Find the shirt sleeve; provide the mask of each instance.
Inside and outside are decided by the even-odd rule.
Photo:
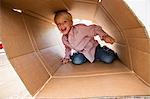
[[[91,25],[89,26],[88,26],[90,33],[90,34],[88,35],[93,36],[99,35],[102,40],[104,36],[108,35],[102,28],[101,26],[95,25]]]
[[[62,41],[65,47],[65,57],[64,58],[70,59],[71,51],[71,47],[66,36],[63,35],[62,37]]]

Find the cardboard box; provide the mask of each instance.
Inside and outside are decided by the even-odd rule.
[[[150,95],[150,39],[147,35],[145,28],[125,3],[121,0],[102,0],[102,2],[98,2],[97,0],[33,0],[2,0],[1,11],[1,38],[5,48],[8,57],[12,65],[21,79],[32,96],[39,98],[86,98],[90,97],[111,96],[129,96]],[[60,60],[64,55],[64,51],[59,32],[56,27],[53,23],[53,12],[60,9],[67,9],[73,16],[75,18],[91,20],[97,24],[102,26],[105,31],[115,38],[117,42],[114,45],[114,50],[118,53],[120,60],[115,61],[111,64],[105,64],[101,62],[90,63],[86,63],[82,65],[78,66],[71,64],[71,63],[64,65],[61,64]],[[22,12],[17,12],[13,10],[14,8],[22,10]]]

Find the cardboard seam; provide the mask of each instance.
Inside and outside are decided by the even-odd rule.
[[[130,71],[126,72],[120,72],[114,73],[110,73],[96,74],[91,74],[87,75],[89,74],[83,75],[79,75],[65,76],[55,76],[51,77],[56,79],[59,78],[63,78],[61,79],[66,78],[80,78],[89,77],[102,76],[113,75],[126,74],[132,74],[132,72]]]
[[[8,57],[9,60],[12,59],[23,56],[29,54],[34,53],[34,49],[33,51],[29,52],[19,55],[14,56],[12,57]]]
[[[139,80],[140,78],[140,82],[141,81],[146,85],[149,87],[150,87],[150,83],[147,82],[143,79],[135,72],[133,71],[135,75]]]
[[[54,21],[50,19],[48,19],[48,18],[41,15],[30,10],[23,10],[23,13],[30,16],[41,20],[46,22],[51,23]]]
[[[53,66],[58,64],[56,63],[58,63],[59,66],[60,64],[57,62],[59,61],[57,61],[52,64],[50,65]],[[55,74],[55,72],[63,65],[60,66],[54,71],[53,72],[51,75]],[[44,60],[46,59],[41,55],[40,55],[45,62],[48,63]],[[51,47],[48,47],[44,49],[50,48]],[[60,45],[55,45],[55,46],[59,46]],[[39,53],[41,53],[40,50]],[[54,46],[50,46],[53,47],[54,47]],[[56,57],[58,57],[57,55]]]
[[[132,31],[133,32],[139,29],[143,29],[143,31],[142,32],[138,32],[138,33],[145,34],[145,37],[136,37],[136,34],[135,37],[130,37],[127,33],[126,37],[131,38],[144,38],[149,39],[149,37],[148,30],[144,27],[142,26],[140,27],[129,28],[123,29],[123,33],[124,32]]]
[[[133,64],[132,60],[131,51],[128,40],[127,41],[128,44],[127,45],[128,50],[129,60],[130,69],[133,70]]]
[[[59,43],[58,45],[54,45],[43,48],[38,49],[39,51],[42,50],[54,47],[59,46],[60,46]],[[36,42],[36,41],[35,40],[35,42]],[[36,45],[37,45],[37,44],[36,43]]]
[[[141,76],[140,76],[134,71],[134,67],[132,71],[137,76],[137,78],[139,78],[144,84],[148,85],[150,87],[150,84],[144,80]],[[144,53],[144,54],[149,54],[150,55],[150,53],[146,53],[137,49],[132,47],[133,49],[136,49],[137,51]],[[134,66],[135,67],[135,66]]]
[[[66,1],[62,0],[61,1],[65,8],[69,11],[70,10],[68,6],[65,2]]]
[[[60,66],[54,71],[52,76],[54,76],[54,75],[57,71],[58,70],[59,70],[62,65],[60,65],[58,62],[58,66],[59,64]],[[52,65],[57,65],[57,62],[56,62]]]
[[[137,37],[139,36],[135,37],[131,36],[132,37],[127,36],[129,40],[130,39],[145,39],[149,40],[149,38],[141,37]]]
[[[93,17],[93,21],[95,19],[96,15],[97,11],[98,13],[99,6],[99,2],[98,4],[97,2],[96,7]]]
[[[137,29],[141,29],[145,30],[145,27],[141,26],[137,26],[139,27],[136,27],[124,28],[123,31],[128,31]]]
[[[134,49],[135,49],[140,52],[146,54],[150,55],[150,52],[143,51],[135,47],[131,46],[130,47]]]
[[[85,0],[75,0],[75,2],[83,3],[90,4],[97,4],[99,2],[94,2],[91,0],[85,1],[87,0],[83,1]]]
[[[53,69],[53,73],[51,75],[53,76],[54,73],[55,75],[55,73],[61,66],[57,66],[59,67],[54,71]],[[57,65],[60,65],[58,62],[59,61],[57,61],[52,64],[50,65],[53,66],[58,64],[57,63],[59,64]],[[41,55],[39,56],[49,65],[46,61],[44,57]],[[40,51],[39,49],[39,53],[42,53]],[[59,46],[60,45],[55,45],[55,46]],[[54,46],[50,46],[53,47],[54,47]],[[50,48],[49,46],[48,48]],[[58,57],[57,55],[56,57]]]
[[[34,98],[42,91],[52,78],[51,76],[44,84],[36,93],[37,94],[33,95],[33,99]]]
[[[34,41],[32,40],[33,39],[30,35],[26,22],[25,22],[25,19],[24,16],[22,15],[23,23],[25,25],[25,29],[26,29],[27,33],[30,40],[32,47],[38,59],[38,58],[42,65],[42,64],[46,71],[49,74],[49,76],[52,76],[41,59],[40,57],[36,51],[37,48],[35,48],[34,43],[33,43]],[[35,44],[36,45],[36,44]],[[37,46],[36,46],[37,47]]]

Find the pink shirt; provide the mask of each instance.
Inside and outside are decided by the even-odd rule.
[[[78,24],[73,26],[68,34],[69,35],[63,35],[62,37],[62,41],[65,46],[65,58],[70,58],[71,53],[71,49],[77,50],[76,51],[81,53],[84,54],[85,57],[91,62],[93,62],[95,58],[95,51],[98,44],[98,41],[94,39],[94,36],[99,35],[102,40],[103,36],[104,36],[108,35],[103,31],[101,27],[96,25],[89,25],[89,26],[82,24]]]

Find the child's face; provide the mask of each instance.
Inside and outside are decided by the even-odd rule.
[[[66,19],[65,17],[61,16],[56,20],[56,24],[58,28],[64,35],[68,34],[72,26],[72,21]]]

